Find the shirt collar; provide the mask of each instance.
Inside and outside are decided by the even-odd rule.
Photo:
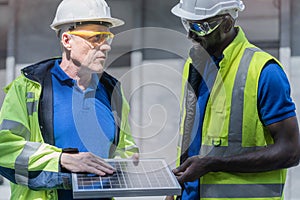
[[[216,67],[217,65],[219,69],[219,64],[224,57],[223,53],[222,55],[218,57],[212,56],[211,57],[212,59],[216,65]]]
[[[75,80],[71,78],[62,70],[60,66],[61,60],[61,59],[57,60],[56,59],[54,67],[51,69],[51,73],[61,82],[63,82],[71,84],[72,86],[76,85],[76,80]],[[92,74],[92,78],[90,84],[86,90],[86,92],[93,91],[97,90],[95,89],[100,89],[99,80],[99,76],[96,74]]]
[[[51,73],[61,82],[72,83],[72,86],[75,82],[76,81],[71,78],[61,69],[60,64],[61,60],[59,59],[60,60],[56,60],[55,63],[54,67],[51,69]]]

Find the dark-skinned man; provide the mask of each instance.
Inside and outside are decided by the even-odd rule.
[[[189,57],[184,67],[182,86],[183,95],[181,109],[181,136],[178,167],[172,170],[183,187],[182,195],[176,199],[203,199],[207,200],[232,199],[265,200],[270,199],[282,200],[287,168],[298,165],[300,156],[299,131],[295,110],[295,105],[290,96],[290,86],[281,64],[277,59],[250,43],[247,39],[241,27],[234,25],[238,16],[238,12],[244,10],[245,6],[241,0],[182,0],[172,10],[173,14],[180,17],[189,37],[194,43],[189,53]],[[175,197],[167,197],[168,200]]]

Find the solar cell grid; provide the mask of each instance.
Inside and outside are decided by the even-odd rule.
[[[176,195],[180,195],[181,189],[175,177],[172,173],[163,159],[146,159],[144,160],[140,160],[138,164],[135,163],[131,160],[108,160],[106,161],[116,168],[116,172],[112,175],[101,177],[94,174],[72,174],[73,190],[73,198],[89,198],[110,197],[143,196],[153,196]]]

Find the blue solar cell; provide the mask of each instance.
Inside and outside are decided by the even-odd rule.
[[[93,198],[118,197],[141,196],[154,196],[177,195],[181,194],[181,188],[175,177],[163,159],[146,159],[140,160],[138,164],[135,163],[131,160],[114,160],[110,159],[106,161],[111,164],[116,170],[115,174],[102,177],[94,174],[78,174],[76,173],[72,174],[73,192],[73,198]]]

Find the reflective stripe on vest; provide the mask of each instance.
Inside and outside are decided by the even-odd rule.
[[[22,124],[16,121],[13,121],[4,119],[0,126],[0,131],[4,130],[8,130],[15,134],[16,135],[23,137],[26,141],[29,141],[30,137],[30,131]]]
[[[261,51],[260,49],[254,48],[246,48],[244,53],[241,59],[233,86],[232,99],[231,106],[229,123],[228,142],[228,146],[221,146],[221,141],[212,141],[211,146],[207,145],[203,145],[201,148],[201,155],[206,156],[218,156],[223,157],[252,152],[265,147],[242,147],[243,118],[244,106],[244,91],[248,72],[252,58],[255,52]],[[231,183],[223,184],[207,184],[202,181],[200,188],[200,198],[250,198],[281,197],[284,185],[283,183],[276,183],[272,184],[268,183],[264,184],[260,183],[255,184],[229,184]],[[253,173],[253,176],[257,175],[257,173]],[[221,174],[219,178],[223,177]]]
[[[24,147],[21,153],[17,158],[15,162],[15,179],[17,184],[28,185],[29,175],[28,170],[29,158],[38,150],[41,145],[41,143],[29,142],[27,142]]]
[[[230,156],[234,153],[238,152],[238,154],[242,153],[246,153],[255,151],[263,147],[242,147],[242,126],[244,98],[244,90],[246,82],[247,74],[249,69],[250,63],[255,52],[261,51],[260,49],[254,48],[246,48],[244,54],[239,65],[234,84],[232,95],[232,104],[231,108],[230,117],[228,139],[228,146],[219,146],[221,145],[219,141],[213,141],[216,143],[211,146],[206,145],[202,145],[201,150],[201,155],[206,156],[204,155],[215,156]]]
[[[34,100],[35,96],[33,92],[28,92],[27,95],[27,100],[28,102],[26,103],[28,115],[33,115],[34,112],[37,112],[37,107],[38,103],[37,99],[36,101]]]
[[[200,193],[202,198],[229,198],[227,197],[234,198],[262,198],[281,197],[282,194],[278,191],[283,191],[284,184],[205,184],[200,186]],[[215,190],[216,191],[225,191],[223,192],[219,192],[216,194]],[[242,193],[238,191],[243,191]]]

